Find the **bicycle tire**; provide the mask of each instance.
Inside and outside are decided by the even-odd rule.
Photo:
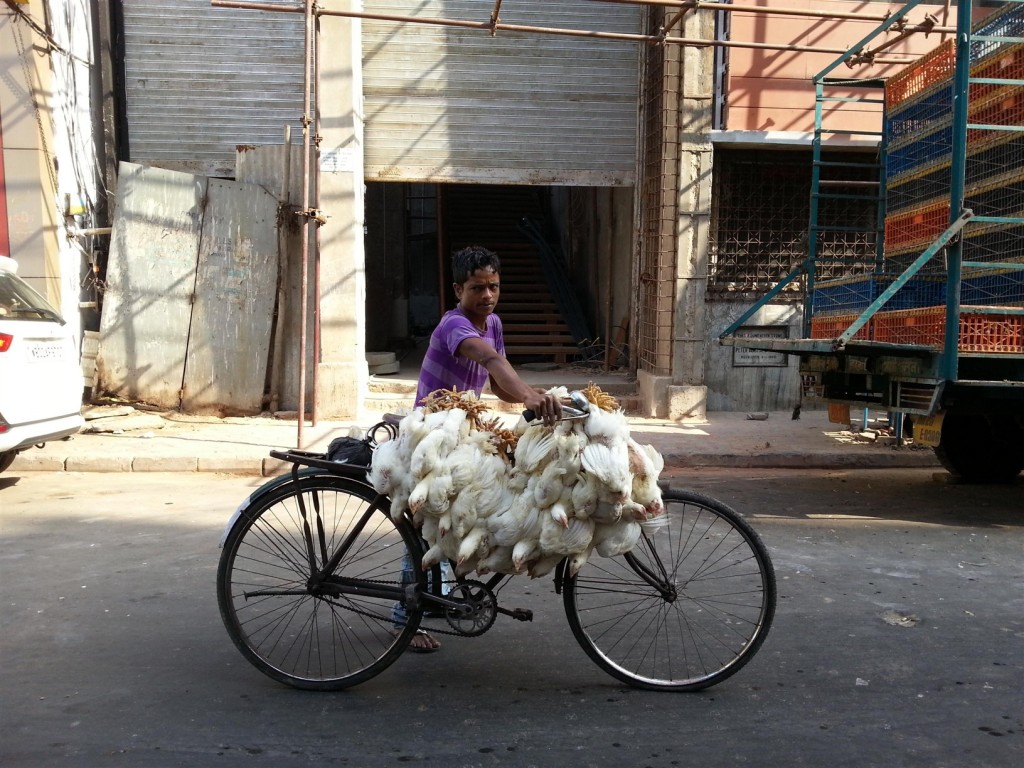
[[[332,596],[315,593],[307,588],[311,570],[299,501],[300,493],[311,524],[318,569],[350,535],[352,539],[333,575],[357,579],[373,585],[402,586],[402,555],[409,551],[416,563],[423,556],[418,537],[409,523],[390,519],[389,504],[367,516],[366,512],[377,495],[370,487],[356,480],[320,473],[277,486],[243,510],[225,540],[217,575],[218,602],[226,630],[239,650],[259,671],[280,682],[305,690],[340,690],[363,682],[382,672],[402,654],[423,618],[421,609],[409,610],[405,627],[396,630],[392,620],[393,599],[347,594]],[[413,576],[422,590],[427,577],[417,568]],[[323,524],[322,546],[315,521],[318,514]]]
[[[576,576],[567,573],[563,586],[563,599],[568,621],[576,640],[595,663],[612,676],[635,687],[654,690],[698,691],[717,684],[739,671],[759,650],[770,628],[776,607],[776,582],[770,556],[759,536],[737,512],[716,499],[688,491],[667,491],[664,496],[667,525],[648,536],[645,532],[629,555],[605,559],[594,553]],[[663,593],[642,577],[636,566],[665,574],[671,593]]]

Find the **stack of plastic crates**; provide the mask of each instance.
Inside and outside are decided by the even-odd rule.
[[[1024,3],[1011,3],[980,21],[972,30],[965,166],[964,206],[977,216],[996,217],[1001,221],[970,221],[962,231],[964,262],[1024,263],[1024,43],[1016,42],[1024,36]],[[953,156],[953,102],[956,47],[951,39],[886,81],[886,207],[883,273],[892,277],[901,274],[945,231],[951,220],[951,172]],[[960,293],[960,352],[1024,353],[1024,316],[998,310],[1024,307],[1024,270],[964,267]],[[947,294],[945,260],[940,252],[873,318],[872,332],[878,341],[941,347],[944,343]],[[914,282],[921,284],[916,291],[906,291]]]

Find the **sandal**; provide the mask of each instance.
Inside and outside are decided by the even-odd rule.
[[[418,653],[432,653],[440,650],[441,644],[427,632],[418,628],[406,649],[411,652]],[[401,634],[401,629],[393,629],[392,634],[396,637]]]

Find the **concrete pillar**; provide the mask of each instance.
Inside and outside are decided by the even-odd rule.
[[[666,106],[676,100],[677,125],[665,125],[666,145],[675,137],[678,149],[677,230],[674,321],[672,332],[671,344],[671,376],[661,376],[639,371],[638,380],[642,407],[650,416],[700,422],[706,418],[707,391],[704,382],[705,346],[708,342],[705,300],[708,270],[708,247],[710,210],[712,149],[709,137],[712,123],[714,80],[712,48],[685,47],[680,53],[678,64],[678,91],[664,96]],[[714,14],[689,13],[684,21],[682,35],[688,38],[714,39]],[[666,51],[666,56],[670,57],[676,52]]]
[[[359,20],[325,16],[321,18],[320,38],[321,64],[319,104],[322,142],[320,148],[320,208],[328,218],[320,233],[320,273],[321,293],[319,301],[321,344],[316,362],[318,415],[323,418],[359,419],[368,382],[368,370],[365,358],[365,307],[366,303],[364,233],[363,134],[361,51],[361,24]],[[341,2],[336,7],[359,8],[359,2]]]

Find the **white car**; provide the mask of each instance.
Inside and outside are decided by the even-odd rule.
[[[50,441],[65,438],[78,432],[84,423],[81,414],[83,382],[75,341],[70,330],[58,312],[41,296],[16,274],[17,262],[0,255],[0,472],[8,468],[21,450]]]

